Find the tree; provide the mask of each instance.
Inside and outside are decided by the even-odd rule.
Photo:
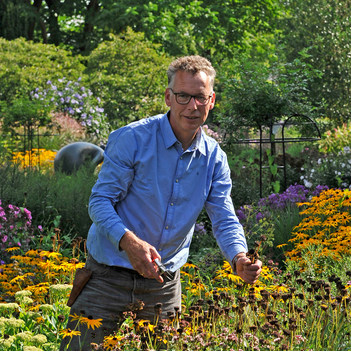
[[[102,13],[99,20],[112,29],[115,33],[119,33],[129,26],[135,31],[144,32],[147,39],[155,43],[161,44],[165,51],[171,55],[176,56],[187,54],[198,54],[219,62],[225,57],[229,58],[233,56],[235,51],[245,46],[246,39],[251,35],[256,35],[260,32],[270,33],[274,32],[275,24],[275,19],[281,12],[276,0],[216,0],[190,1],[186,0],[176,1],[153,0],[153,1],[137,0],[103,1],[107,6]]]
[[[130,27],[135,31],[145,33],[145,37],[152,42],[161,44],[164,51],[171,55],[198,54],[220,62],[222,58],[230,58],[236,50],[246,46],[248,37],[255,36],[259,33],[274,33],[276,18],[281,12],[277,0],[202,0],[183,0],[179,1],[171,0],[123,0],[119,1],[111,0],[79,0],[75,1],[53,0],[0,0],[0,23],[7,23],[7,29],[0,32],[0,36],[10,40],[22,36],[29,40],[40,41],[44,43],[51,43],[57,46],[61,44],[77,53],[89,54],[102,41],[108,39],[108,33],[120,34]],[[17,28],[15,23],[22,23]]]
[[[157,46],[144,39],[144,33],[135,33],[129,28],[124,35],[117,36],[111,35],[110,40],[102,43],[87,57],[87,68],[85,72],[88,76],[90,89],[105,102],[104,107],[110,122],[115,129],[129,122],[157,114],[165,112],[167,108],[164,102],[164,91],[167,85],[166,70],[171,60],[164,55],[159,54],[157,50]]]
[[[286,56],[288,61],[294,59],[302,49],[309,48],[310,57],[308,62],[312,67],[321,71],[323,76],[309,83],[310,98],[314,101],[325,100],[327,105],[323,113],[337,123],[351,119],[351,58],[350,54],[351,32],[350,22],[351,14],[351,0],[342,1],[328,0],[291,0],[285,3],[288,16],[280,21],[286,48]]]
[[[283,63],[277,62],[268,67],[260,63],[253,63],[249,61],[244,61],[239,65],[231,67],[224,73],[221,79],[224,84],[223,99],[220,112],[217,116],[222,128],[226,134],[222,145],[232,148],[232,142],[244,137],[243,131],[251,130],[256,131],[270,127],[275,123],[285,120],[294,114],[306,115],[315,119],[319,117],[318,106],[313,105],[309,98],[307,86],[322,74],[304,62],[310,57],[305,50],[300,56],[290,63]],[[307,134],[311,132],[308,126],[301,124],[301,128]]]
[[[101,12],[101,1],[95,0],[86,1],[84,0],[73,1],[53,0],[0,0],[0,36],[6,39],[11,40],[21,37],[46,44],[63,45],[70,48],[77,53],[84,53],[91,51],[101,41],[104,31],[99,30],[95,24],[97,15]]]

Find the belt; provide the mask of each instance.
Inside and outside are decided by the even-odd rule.
[[[140,275],[136,270],[127,268],[120,266],[111,266],[97,262],[89,253],[88,258],[88,259],[92,261],[94,264],[101,265],[108,267],[114,271],[119,272],[124,272],[130,274],[136,275],[138,278],[143,279],[150,279]],[[174,280],[176,273],[176,272],[170,273],[172,272],[169,272],[170,278],[166,277],[165,273],[161,274],[162,278],[163,276],[164,281],[170,281]]]

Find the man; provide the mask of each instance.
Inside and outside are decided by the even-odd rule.
[[[246,256],[247,247],[243,230],[235,214],[230,195],[231,189],[230,173],[225,154],[220,148],[217,142],[203,133],[201,127],[215,103],[215,94],[213,90],[215,71],[210,62],[200,56],[190,56],[177,59],[168,68],[168,87],[165,92],[165,101],[170,110],[165,114],[138,121],[111,133],[105,150],[104,161],[97,183],[93,187],[88,211],[94,223],[89,232],[87,243],[89,254],[86,266],[93,272],[91,278],[72,307],[71,314],[83,312],[92,319],[102,319],[107,335],[115,327],[118,314],[133,303],[135,308],[140,300],[145,304],[137,313],[137,318],[153,320],[155,315],[154,306],[162,302],[162,318],[181,305],[181,292],[179,269],[187,260],[191,240],[196,220],[204,205],[211,220],[215,237],[226,259],[233,263],[238,275],[248,283],[254,283],[260,274],[262,264],[259,260],[253,265]],[[85,342],[101,342],[104,333],[97,330],[91,338],[91,330],[87,330]],[[161,275],[154,260],[158,258],[171,273],[170,279]],[[69,349],[75,350],[80,348],[72,339]],[[73,330],[74,326],[71,322],[67,325]]]

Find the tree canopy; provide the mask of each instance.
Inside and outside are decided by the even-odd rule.
[[[255,35],[260,32],[265,33],[274,31],[275,23],[274,18],[280,14],[280,8],[277,0],[202,0],[183,0],[179,1],[171,0],[154,0],[150,1],[140,0],[81,0],[75,1],[53,0],[0,0],[0,24],[1,22],[0,36],[10,40],[22,36],[27,39],[64,46],[74,51],[86,54],[90,52],[102,41],[108,38],[109,33],[118,34],[125,31],[129,27],[138,32],[143,32],[148,40],[161,44],[164,51],[171,55],[198,54],[217,60],[233,55],[234,51],[244,46],[246,38],[251,35]]]
[[[309,96],[312,101],[320,101],[325,100],[326,106],[324,112],[326,116],[338,122],[350,119],[351,115],[351,107],[350,103],[351,95],[351,58],[350,54],[351,32],[351,0],[342,1],[326,0],[290,0],[287,4],[288,15],[282,20],[281,25],[287,60],[294,60],[304,48],[310,48],[308,62],[316,69],[320,70],[324,74],[319,78],[308,84]]]
[[[20,38],[37,43],[49,44],[68,50],[75,56],[85,56],[84,65],[92,61],[91,52],[95,58],[98,51],[94,52],[102,43],[108,47],[108,41],[116,43],[116,39],[130,35],[129,28],[136,32],[141,32],[148,45],[159,44],[152,46],[152,52],[171,57],[192,54],[198,54],[210,59],[217,69],[233,72],[232,68],[244,58],[269,66],[277,60],[272,59],[278,47],[284,46],[285,62],[293,62],[303,50],[309,48],[305,63],[312,68],[321,72],[321,77],[307,83],[308,97],[314,107],[324,100],[326,106],[323,112],[328,117],[338,122],[350,119],[351,113],[350,102],[351,88],[350,80],[351,66],[350,46],[351,32],[350,22],[351,14],[351,0],[340,1],[330,0],[188,0],[80,0],[73,1],[61,0],[0,0],[0,37],[10,40]],[[111,116],[115,117],[118,109],[110,102]],[[219,103],[223,86],[217,85]],[[130,104],[135,100],[129,99],[124,105]],[[95,89],[99,89],[98,84],[94,81]],[[133,110],[134,117],[140,115]],[[133,108],[137,109],[140,104],[136,104]]]

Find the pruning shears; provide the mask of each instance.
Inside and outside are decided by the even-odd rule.
[[[157,265],[160,275],[163,275],[170,280],[173,280],[173,276],[171,272],[166,268],[158,258],[156,258],[152,261]]]

